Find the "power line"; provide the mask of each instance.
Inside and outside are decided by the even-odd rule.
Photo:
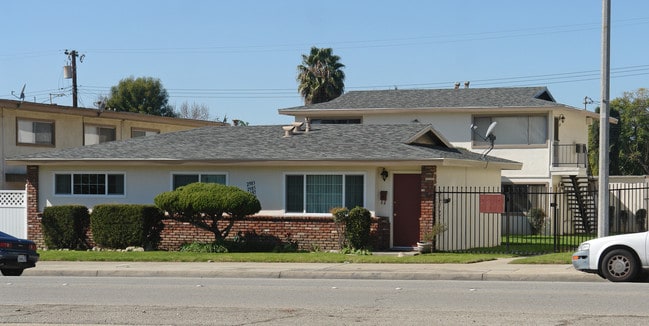
[[[299,98],[299,94],[295,88],[167,88],[170,98],[222,99],[260,99]],[[587,70],[581,71],[534,75],[512,76],[483,79],[470,79],[473,86],[489,87],[515,85],[521,87],[590,81],[599,79],[600,70]],[[402,89],[413,88],[451,88],[455,81],[444,81],[442,82],[378,85],[346,86],[346,90],[391,89],[395,87]],[[633,65],[611,69],[611,78],[622,78],[649,75],[649,65]],[[64,93],[68,95],[71,90],[70,86],[66,88],[40,90],[25,93],[27,98],[37,97],[39,102],[48,102],[50,94],[57,93]],[[97,97],[109,94],[111,86],[84,85],[79,85],[79,92]]]
[[[471,41],[526,37],[533,36],[577,32],[599,29],[599,22],[561,25],[534,27],[470,33],[442,34],[413,37],[325,42],[314,42],[318,44],[327,44],[327,46],[336,46],[340,49],[349,49],[404,46],[440,43],[473,42]],[[178,47],[134,48],[108,48],[86,49],[85,53],[110,54],[182,54],[195,53],[199,54],[220,53],[247,53],[270,52],[285,52],[312,46],[314,44],[295,44],[250,45],[234,46]],[[37,51],[8,54],[0,54],[0,60],[9,60],[48,56],[55,52],[59,54],[60,50],[54,51]],[[641,17],[614,21],[617,27],[649,24],[649,17]]]

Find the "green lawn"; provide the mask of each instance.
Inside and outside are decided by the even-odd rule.
[[[139,252],[83,251],[65,251],[52,250],[48,251],[40,251],[41,261],[100,261],[181,262],[269,262],[318,263],[406,263],[410,264],[417,263],[441,264],[450,263],[473,263],[492,260],[499,258],[515,257],[514,255],[478,253],[436,253],[412,256],[408,255],[401,257],[394,255],[348,255],[337,253],[316,252],[300,253],[200,253],[156,251]],[[536,263],[554,264],[558,263],[563,264],[570,263],[570,253],[563,253],[520,258],[521,263],[531,264]]]

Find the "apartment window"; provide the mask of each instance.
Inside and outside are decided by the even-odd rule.
[[[364,175],[342,174],[307,174],[305,175],[286,175],[285,181],[286,191],[285,195],[286,199],[285,208],[287,213],[328,213],[333,207],[342,207],[353,208],[357,206],[364,206]]]
[[[474,117],[473,123],[477,128],[475,133],[472,133],[473,145],[487,145],[487,142],[482,139],[478,135],[484,136],[490,124],[497,121],[497,124],[493,132],[496,137],[495,145],[546,145],[548,137],[548,127],[547,116],[543,115],[523,115],[519,116],[490,116]]]
[[[62,173],[60,174],[55,174],[55,194],[60,195],[124,195],[124,174],[100,173]]]
[[[50,121],[45,121],[25,120],[19,119],[17,122],[17,144],[24,144],[35,145],[54,146],[54,122]]]
[[[89,145],[103,143],[116,140],[116,128],[112,126],[105,126],[86,125],[84,128],[84,145]]]
[[[131,138],[142,137],[159,134],[160,132],[157,130],[137,129],[133,128],[131,131]]]
[[[197,182],[212,183],[226,184],[226,174],[196,173],[180,173],[172,175],[172,187],[174,190],[182,186]]]

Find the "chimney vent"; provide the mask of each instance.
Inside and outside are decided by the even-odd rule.
[[[283,129],[285,133],[283,137],[289,137],[291,136],[293,132],[294,126],[290,125],[291,126],[283,126],[282,129]]]

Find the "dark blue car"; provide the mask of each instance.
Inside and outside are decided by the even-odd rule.
[[[36,245],[33,241],[17,238],[6,233],[0,232],[0,272],[5,276],[19,276],[23,273],[24,269],[34,267],[39,258],[39,254],[36,251]]]

